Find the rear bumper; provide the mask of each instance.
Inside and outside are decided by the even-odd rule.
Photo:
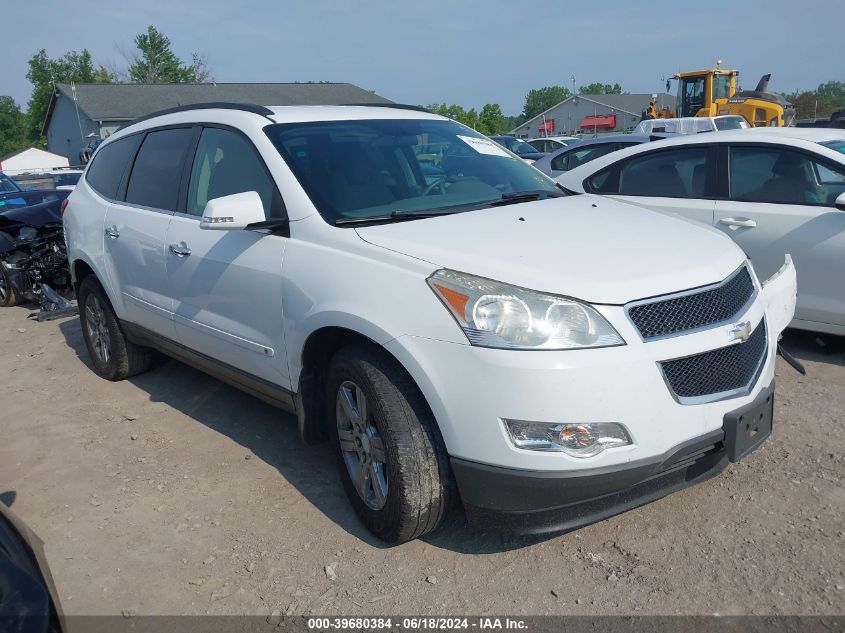
[[[516,470],[481,464],[453,458],[452,468],[468,518],[473,525],[524,534],[538,534],[571,530],[602,520],[653,501],[679,490],[718,475],[731,463],[725,441],[725,431],[720,429],[675,447],[657,459],[587,470],[549,472]],[[755,403],[771,396],[775,387],[771,384],[761,392]],[[762,444],[766,437],[761,437],[752,450]]]

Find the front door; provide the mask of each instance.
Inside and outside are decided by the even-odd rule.
[[[201,134],[191,170],[184,213],[174,214],[167,232],[165,253],[168,285],[173,303],[177,340],[187,347],[204,355],[285,388],[290,387],[283,336],[282,293],[282,265],[287,238],[257,230],[212,231],[200,229],[199,221],[208,200],[245,191],[256,191],[262,199],[267,217],[280,215],[280,198],[271,176],[257,151],[248,139],[237,132],[225,128],[205,127]]]
[[[835,208],[834,201],[845,189],[845,168],[814,157],[810,154],[776,145],[730,146],[728,155],[729,199],[717,201],[715,225],[741,246],[749,256],[761,281],[766,280],[782,266],[787,253],[793,257],[798,277],[798,299],[795,318],[811,323],[828,324],[845,327],[845,212]]]

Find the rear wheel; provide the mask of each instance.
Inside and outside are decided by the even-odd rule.
[[[336,452],[340,473],[346,493],[357,514],[372,533],[390,544],[397,544],[417,538],[437,528],[448,510],[451,493],[451,480],[446,451],[427,403],[409,375],[393,358],[371,346],[353,345],[340,350],[331,361],[327,381],[326,408],[332,442]]]
[[[92,275],[84,279],[80,286],[78,298],[80,319],[84,339],[96,373],[109,380],[118,381],[146,371],[149,367],[151,360],[151,349],[134,344],[126,338],[110,303],[103,289]]]
[[[9,307],[19,305],[22,300],[13,285],[7,268],[5,264],[0,261],[0,307]]]

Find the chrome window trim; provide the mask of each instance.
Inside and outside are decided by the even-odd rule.
[[[624,313],[642,341],[646,343],[684,336],[720,327],[733,321],[748,310],[759,294],[761,288],[752,268],[747,260],[722,281],[678,292],[632,301],[624,305]],[[630,310],[638,306],[652,304],[702,293],[720,288],[728,284],[744,269],[747,270],[752,282],[754,291],[745,303],[732,315],[720,321],[663,335],[648,337],[643,336],[638,326],[631,316]]]

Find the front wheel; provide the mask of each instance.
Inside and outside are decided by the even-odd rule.
[[[451,479],[446,451],[430,410],[418,388],[408,374],[393,358],[371,346],[353,345],[340,350],[331,361],[328,374],[326,401],[328,423],[346,493],[357,514],[372,533],[387,543],[398,544],[417,538],[437,528],[445,517],[451,496]]]
[[[15,288],[12,282],[11,277],[5,264],[0,261],[0,307],[9,307],[19,305],[22,300]]]

